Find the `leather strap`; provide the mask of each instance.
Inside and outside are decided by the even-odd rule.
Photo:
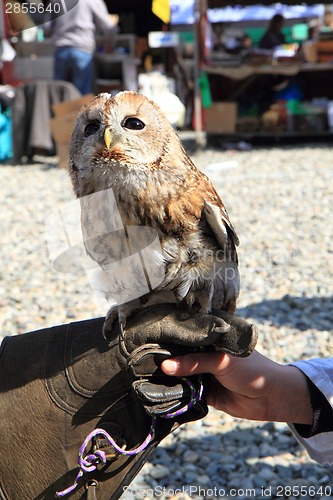
[[[95,480],[88,480],[86,484],[87,496],[87,500],[96,500],[98,499],[97,495],[97,491],[99,486],[99,483]]]

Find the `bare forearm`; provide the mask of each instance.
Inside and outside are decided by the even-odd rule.
[[[267,420],[279,421],[293,423],[311,424],[313,419],[313,411],[311,405],[310,394],[305,376],[298,368],[291,366],[277,365],[276,370],[276,382],[270,398],[270,402],[269,406],[272,412],[271,416]]]

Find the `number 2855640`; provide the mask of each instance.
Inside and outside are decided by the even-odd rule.
[[[21,2],[6,2],[5,7],[6,13],[10,15],[11,14],[21,14],[19,13],[27,14],[31,14],[40,13],[38,14],[47,13],[52,13],[59,14],[61,11],[61,3],[53,2],[46,5],[46,6],[41,2],[35,3],[25,2],[19,3]]]

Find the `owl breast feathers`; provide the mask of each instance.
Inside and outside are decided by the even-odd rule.
[[[163,280],[149,295],[149,301],[176,301],[181,308],[190,308],[195,301],[200,305],[202,312],[208,312],[213,308],[234,312],[239,291],[239,277],[236,247],[238,239],[223,203],[210,181],[193,163],[186,153],[175,131],[157,105],[142,95],[132,92],[121,92],[115,96],[105,93],[99,95],[80,113],[73,133],[69,156],[69,170],[75,193],[79,199],[111,188],[125,232],[127,227],[138,226],[153,228],[159,237],[163,270]],[[85,242],[87,253],[103,268],[107,260],[105,256],[111,252],[114,258],[121,258],[123,243],[111,244],[112,235],[102,236],[100,231],[99,243],[89,244],[89,237]],[[109,316],[111,323],[117,314],[121,322],[125,323],[127,315],[139,302],[130,300],[126,304],[113,307]],[[95,216],[91,219],[89,212],[84,216],[92,225],[97,224]]]

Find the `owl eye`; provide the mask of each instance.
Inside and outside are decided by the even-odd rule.
[[[123,124],[123,127],[132,130],[142,130],[145,126],[145,125],[142,121],[137,118],[133,117],[126,118]]]
[[[84,133],[85,137],[92,135],[98,131],[100,127],[100,123],[96,121],[95,121],[87,124],[84,130]]]

